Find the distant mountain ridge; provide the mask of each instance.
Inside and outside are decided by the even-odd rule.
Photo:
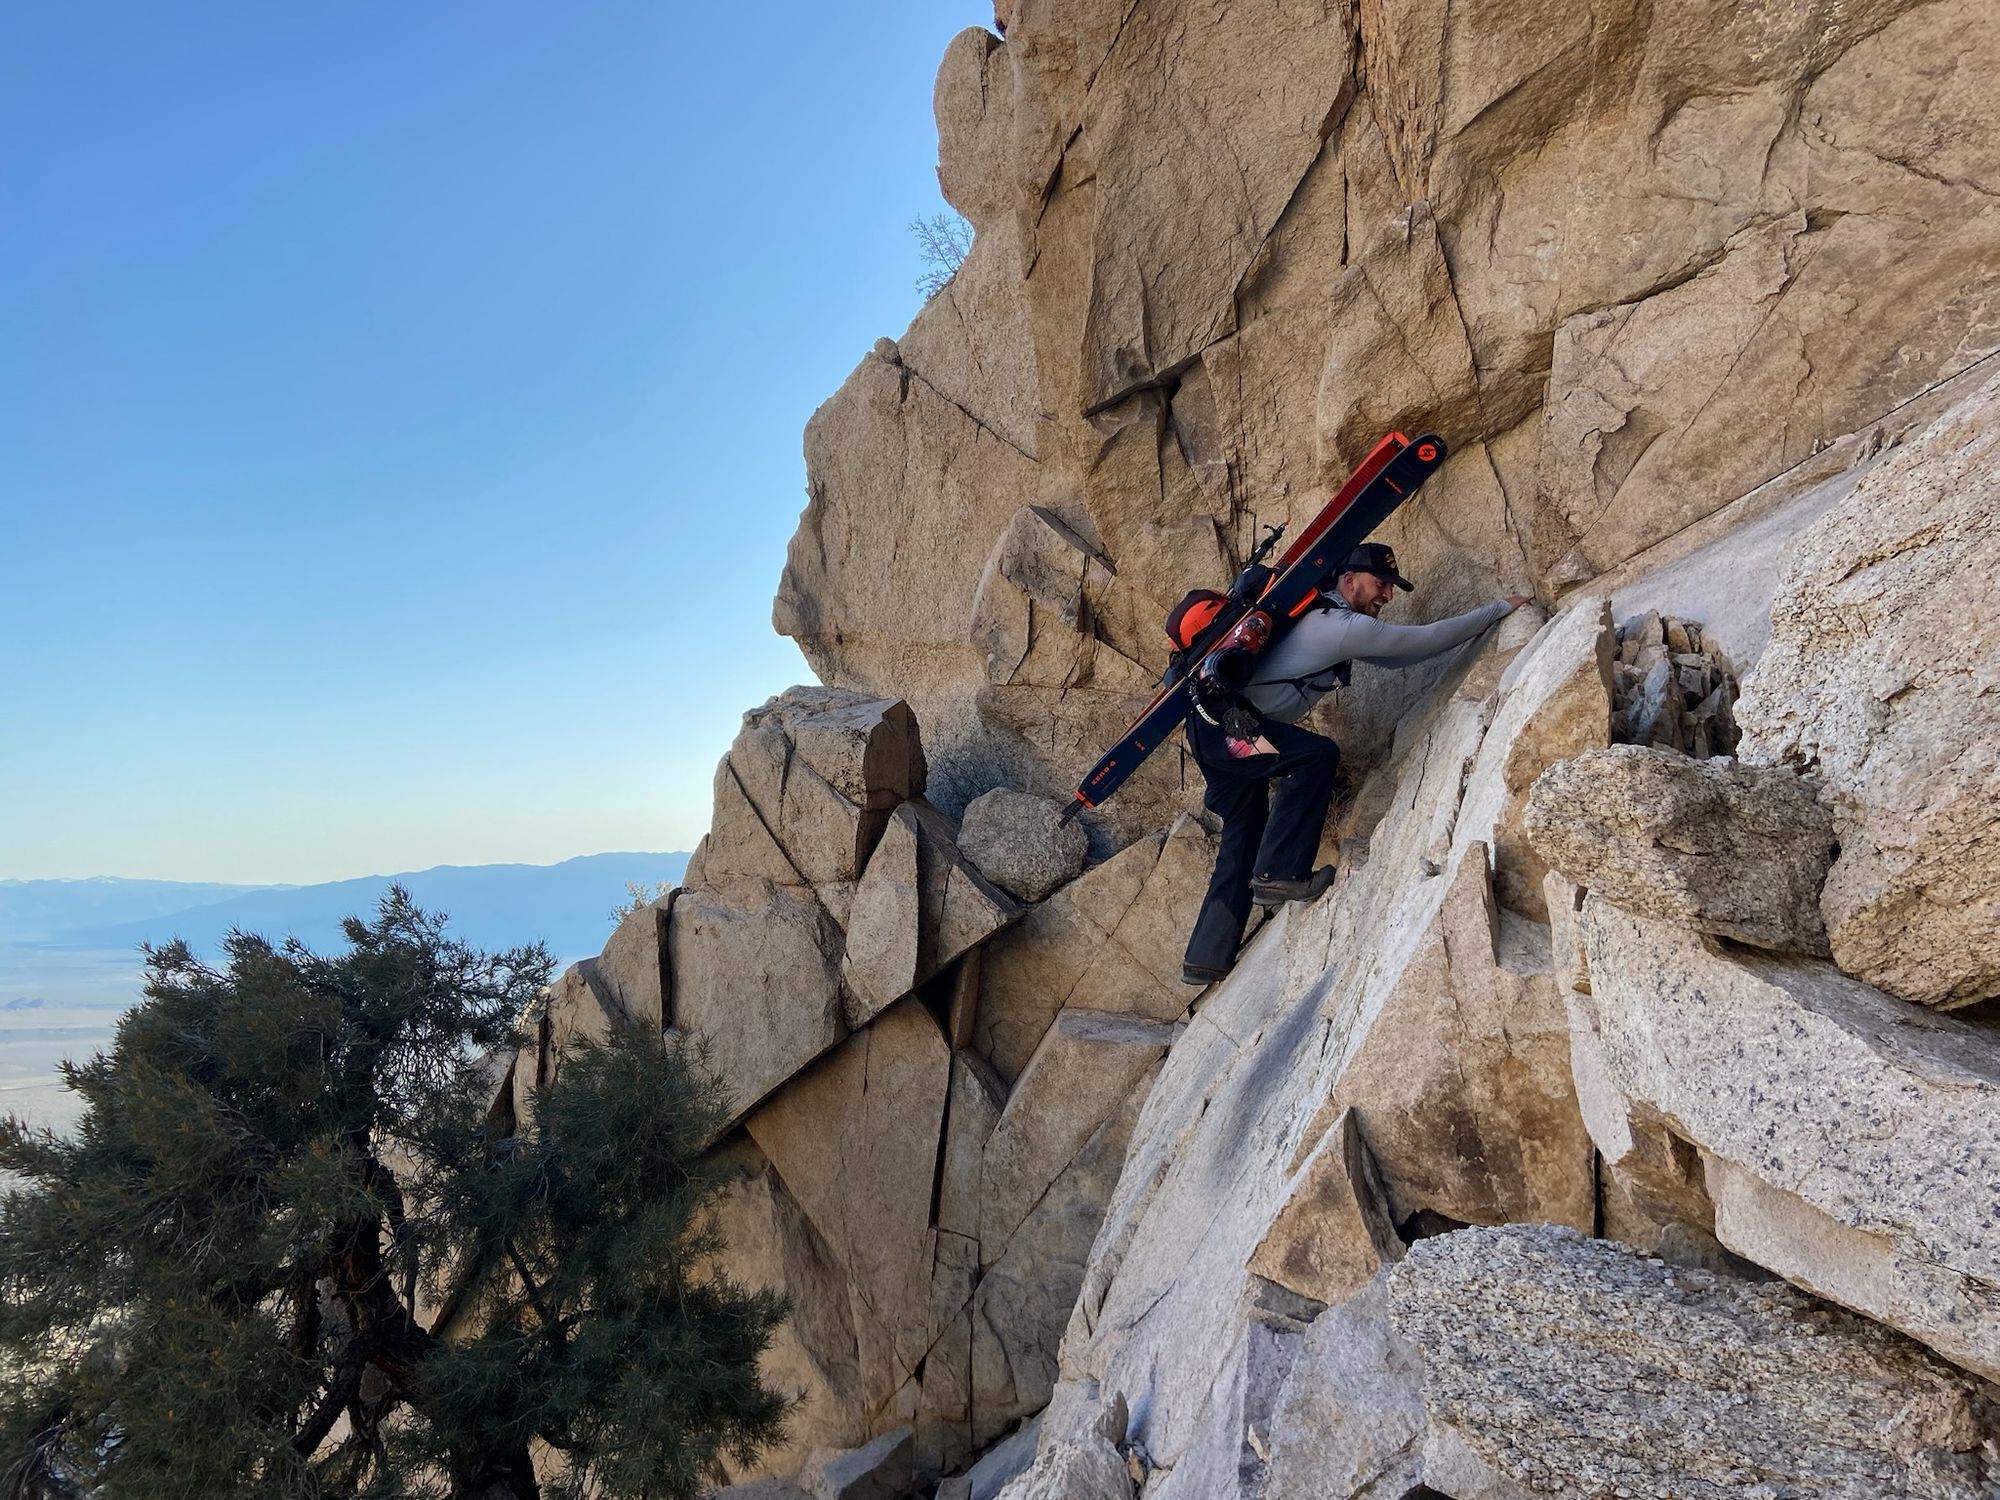
[[[302,886],[243,887],[213,884],[115,880],[0,882],[0,941],[68,949],[126,949],[181,937],[200,953],[214,955],[226,933],[235,928],[277,939],[294,936],[323,949],[339,944],[342,918],[369,914],[392,884],[402,884],[423,908],[449,914],[453,933],[476,947],[498,948],[542,940],[558,958],[596,953],[609,933],[614,909],[625,904],[628,883],[647,887],[680,880],[689,856],[684,852],[613,852],[581,856],[552,865],[509,864],[452,866]]]
[[[111,925],[161,916],[224,900],[253,891],[297,888],[291,886],[172,881],[113,877],[60,880],[0,880],[0,942],[44,942],[63,930],[92,925]]]

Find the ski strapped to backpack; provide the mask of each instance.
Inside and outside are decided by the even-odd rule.
[[[1311,603],[1340,570],[1350,553],[1443,463],[1447,449],[1440,437],[1425,434],[1412,443],[1397,432],[1384,438],[1270,569],[1260,560],[1284,529],[1275,527],[1224,596],[1196,590],[1170,616],[1169,633],[1177,648],[1163,690],[1084,777],[1062,819],[1065,824],[1085,809],[1099,806],[1118,790],[1145,759],[1183,723],[1193,703],[1194,678],[1211,656],[1226,649],[1237,663],[1261,654]]]

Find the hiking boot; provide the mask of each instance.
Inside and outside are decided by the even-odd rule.
[[[1251,880],[1252,901],[1258,906],[1272,908],[1293,901],[1311,901],[1318,898],[1333,884],[1336,874],[1336,866],[1325,866],[1300,879],[1277,879],[1260,876]]]
[[[1188,962],[1184,962],[1181,977],[1184,984],[1204,986],[1219,982],[1227,977],[1228,970]]]

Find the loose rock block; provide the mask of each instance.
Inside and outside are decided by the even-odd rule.
[[[1038,902],[1082,872],[1088,853],[1088,841],[1079,823],[1062,823],[1063,806],[1052,800],[998,787],[969,803],[960,827],[959,849],[991,880],[1026,902]]]
[[[1828,950],[1818,894],[1836,847],[1832,821],[1810,787],[1787,768],[1752,768],[1721,760],[1699,762],[1673,751],[1623,745],[1592,751],[1551,767],[1536,782],[1526,810],[1525,830],[1541,858],[1573,882],[1643,915],[1680,922],[1762,948],[1827,956]]]
[[[1333,1305],[1348,1301],[1369,1284],[1384,1264],[1392,1263],[1403,1254],[1403,1244],[1388,1217],[1376,1169],[1351,1109],[1339,1114],[1296,1174],[1295,1186],[1249,1262],[1248,1270],[1318,1304]]]

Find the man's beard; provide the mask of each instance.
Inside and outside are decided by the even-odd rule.
[[[1371,618],[1378,618],[1383,609],[1389,601],[1385,599],[1377,598],[1360,607],[1361,611]]]

